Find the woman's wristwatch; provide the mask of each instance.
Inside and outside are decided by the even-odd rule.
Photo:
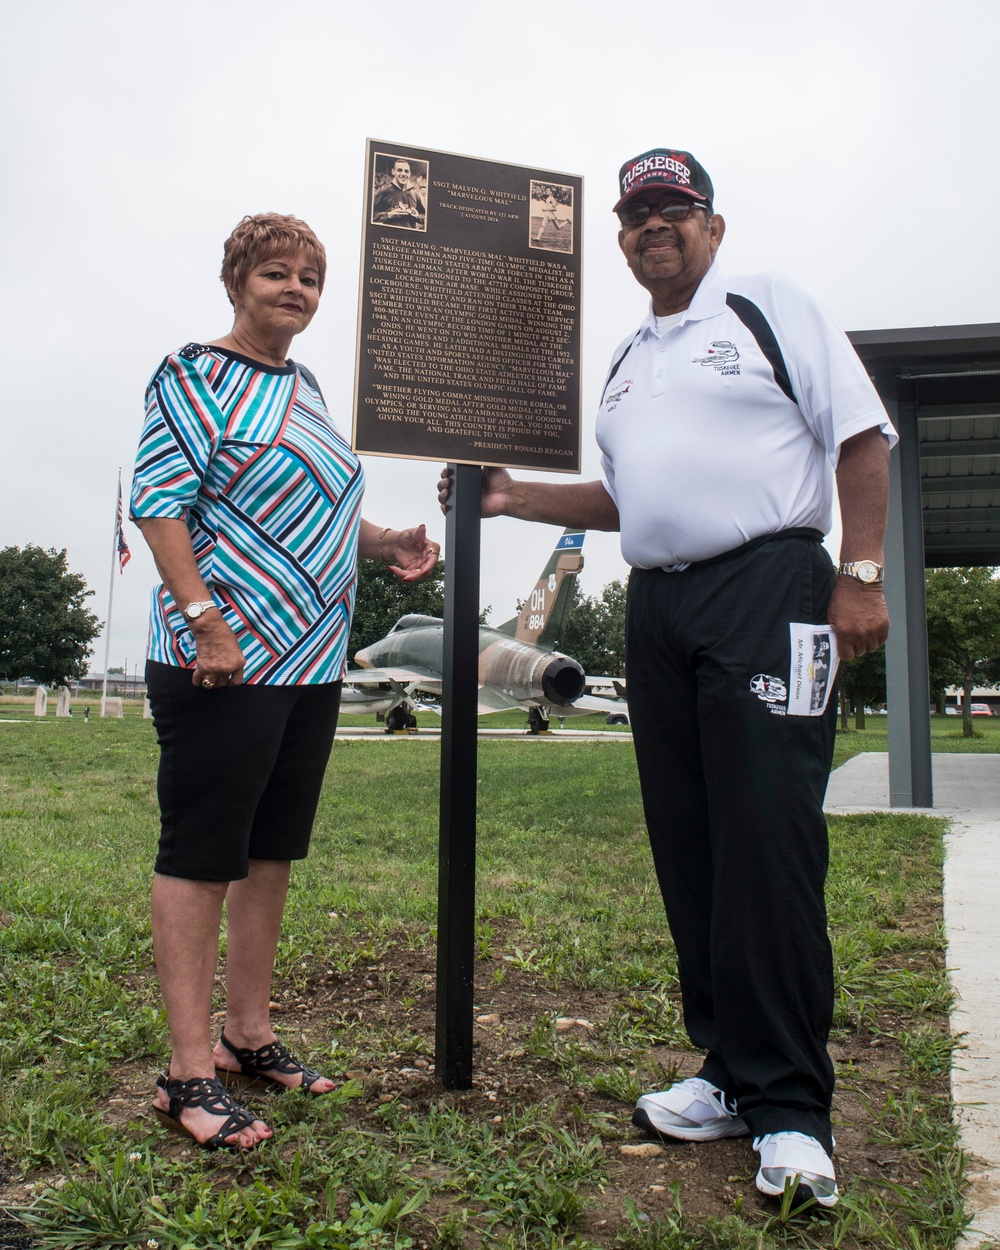
[[[188,604],[186,608],[182,609],[182,616],[189,622],[197,620],[207,611],[217,607],[214,601],[195,601]]]
[[[881,584],[884,579],[884,568],[879,564],[870,560],[839,563],[838,570],[839,575],[852,577],[865,584]]]

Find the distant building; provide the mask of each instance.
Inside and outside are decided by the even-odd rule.
[[[112,672],[108,674],[107,694],[110,696],[140,698],[146,694],[146,684],[143,676],[136,673],[130,674]],[[71,688],[78,691],[101,691],[104,680],[104,673],[90,673],[76,683],[71,683]]]

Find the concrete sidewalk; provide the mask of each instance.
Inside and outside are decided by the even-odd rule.
[[[964,1035],[964,1049],[955,1050],[951,1089],[961,1124],[962,1145],[973,1154],[968,1202],[976,1234],[968,1235],[961,1244],[969,1249],[1000,1242],[1000,997],[997,976],[1000,959],[1000,755],[948,753],[933,755],[934,808],[926,813],[949,818],[944,876],[944,915],[947,939],[947,962],[956,999],[952,1015],[953,1032]],[[879,753],[855,756],[830,776],[825,809],[832,814],[888,809],[888,755]],[[915,809],[894,809],[897,814]]]

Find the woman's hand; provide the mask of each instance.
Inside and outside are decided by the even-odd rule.
[[[431,573],[440,557],[440,545],[427,537],[425,525],[397,531],[386,528],[380,529],[363,518],[360,527],[358,553],[360,558],[378,560],[388,565],[390,571],[407,583],[419,580]]]
[[[406,582],[420,580],[432,571],[440,558],[440,545],[427,538],[425,525],[400,531],[388,531],[383,541],[386,561],[391,572]]]
[[[197,657],[192,679],[193,684],[207,690],[243,684],[243,672],[245,659],[234,634],[218,610],[211,610],[196,621],[188,622],[195,641]]]
[[[203,579],[194,555],[190,534],[182,518],[138,518],[136,522],[152,552],[159,572],[175,604],[182,612],[189,604],[211,602],[213,597]],[[196,665],[192,675],[193,684],[207,690],[230,685],[235,686],[243,683],[244,657],[234,634],[216,605],[188,623],[196,648]]]

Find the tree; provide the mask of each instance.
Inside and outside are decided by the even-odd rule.
[[[932,569],[926,576],[928,643],[933,669],[950,675],[953,683],[962,687],[963,737],[973,737],[971,713],[972,690],[976,685],[993,686],[1000,684],[1000,583],[996,576],[997,570],[983,567]]]
[[[931,703],[935,705],[938,714],[944,715],[947,704],[946,688],[961,680],[952,662],[944,658],[933,650],[929,650],[928,660],[929,676],[929,694]]]
[[[885,649],[880,646],[875,652],[867,653],[841,665],[840,671],[843,702],[842,726],[846,729],[846,715],[849,708],[854,707],[856,728],[861,729],[865,727],[865,706],[885,702],[886,688]]]
[[[84,600],[92,594],[82,577],[68,570],[65,550],[59,552],[29,545],[22,549],[12,546],[0,550],[0,680],[14,680],[27,675],[42,685],[63,684],[85,675],[91,642],[100,633],[101,623],[95,615],[84,607]]]
[[[442,617],[444,602],[444,561],[439,561],[432,572],[420,582],[406,583],[391,573],[385,564],[372,560],[364,560],[359,563],[358,587],[348,651],[349,663],[353,665],[356,652],[385,636],[401,616],[413,613]]]
[[[578,584],[574,585],[573,596],[562,633],[557,645],[559,650],[576,659],[590,675],[621,676],[624,672],[625,616],[626,586],[616,579],[605,586],[599,597],[583,597]]]

